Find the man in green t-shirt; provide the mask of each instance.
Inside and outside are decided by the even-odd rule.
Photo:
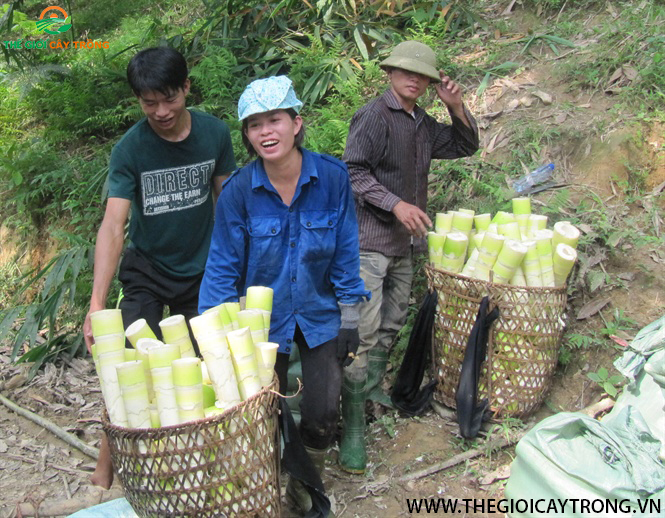
[[[198,314],[198,293],[206,262],[213,224],[214,206],[224,180],[236,168],[228,126],[216,117],[187,109],[185,100],[190,88],[186,60],[177,50],[166,47],[144,49],[132,58],[127,69],[128,81],[146,117],[130,128],[114,148],[110,158],[108,202],[96,242],[93,286],[89,312],[84,322],[84,336],[89,351],[93,341],[89,314],[106,307],[108,291],[123,249],[125,226],[131,211],[127,246],[118,273],[124,291],[120,304],[125,328],[140,318],[144,318],[158,337],[162,335],[158,324],[163,317],[164,306],[169,306],[171,314],[182,314],[188,319]],[[104,438],[96,471],[91,478],[92,482],[103,487],[110,487],[113,475],[108,446]]]

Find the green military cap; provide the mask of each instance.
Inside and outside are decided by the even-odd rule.
[[[433,50],[429,46],[417,41],[406,41],[397,45],[392,51],[389,57],[382,61],[379,65],[383,68],[388,67],[394,67],[424,75],[437,82],[440,82],[439,72],[436,68],[436,56]]]

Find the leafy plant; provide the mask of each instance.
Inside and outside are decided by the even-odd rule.
[[[331,90],[332,86],[353,80],[362,68],[359,62],[347,54],[346,49],[347,44],[341,35],[337,35],[328,46],[324,45],[319,27],[314,27],[314,34],[308,36],[310,40],[310,45],[302,47],[291,63],[290,76],[296,83],[302,84],[302,97],[305,103],[315,103]]]
[[[82,349],[82,336],[77,326],[60,319],[74,304],[79,275],[89,267],[92,261],[92,248],[84,243],[57,254],[42,270],[29,272],[20,279],[20,287],[12,299],[12,306],[0,312],[0,339],[11,337],[11,360],[15,361],[20,354],[19,362],[34,362],[28,374],[33,376],[45,361],[49,361],[63,353],[71,357]],[[33,302],[20,303],[25,294],[41,285],[41,289]],[[39,338],[45,325],[45,340],[41,343]],[[21,354],[24,345],[27,352]],[[12,329],[16,324],[17,330]]]
[[[386,414],[377,419],[377,423],[382,424],[383,428],[386,433],[390,438],[394,438],[396,434],[395,428],[396,422],[395,418],[387,414]]]
[[[63,71],[54,69],[44,80],[37,83],[27,96],[27,100],[37,117],[45,122],[47,135],[51,133],[54,140],[66,141],[78,137],[107,138],[128,127],[126,120],[121,120],[111,117],[101,119],[100,114],[106,113],[116,107],[119,102],[127,98],[129,91],[126,81],[123,62],[108,66],[102,63],[92,64],[75,64]],[[98,95],[101,87],[106,95]]]
[[[549,46],[556,56],[560,55],[557,45],[561,45],[575,48],[576,44],[566,39],[553,35],[541,33],[536,33],[517,41],[520,42],[524,41],[526,42],[520,53],[523,54],[527,52],[531,46],[537,42],[541,42]]]
[[[343,154],[350,123],[353,114],[372,97],[377,96],[384,87],[384,73],[373,63],[368,63],[360,77],[349,80],[333,88],[326,103],[319,103],[305,112],[307,124],[307,147],[315,151],[332,155],[341,158]],[[310,125],[310,120],[314,122]]]
[[[6,36],[15,35],[19,38],[23,38],[27,36],[35,36],[41,34],[33,21],[25,13],[18,10],[23,5],[23,0],[18,0],[0,6],[0,33]]]
[[[602,335],[608,337],[616,335],[620,332],[637,328],[638,324],[635,320],[627,316],[622,309],[615,307],[612,320],[608,322],[600,311],[599,314],[605,325],[601,330]]]
[[[478,87],[476,91],[476,96],[480,97],[488,86],[489,86],[489,82],[492,76],[500,77],[506,73],[512,71],[522,66],[518,63],[508,61],[485,70],[484,69],[485,74]]]
[[[594,333],[570,333],[565,335],[559,355],[559,363],[562,365],[568,365],[576,351],[584,350],[588,350],[601,344]]]
[[[0,18],[0,38],[3,40],[10,39],[11,35],[22,32],[22,25],[27,17],[19,9],[23,7],[24,0],[17,0],[6,4],[0,5],[0,12],[2,15]],[[4,45],[0,45],[2,51],[8,64],[13,62],[20,67],[26,61],[19,49],[11,48]]]
[[[618,391],[618,385],[623,382],[624,377],[621,375],[610,375],[608,370],[602,366],[597,372],[593,372],[587,373],[587,377],[598,384],[603,390],[605,392],[613,398],[616,398]]]
[[[227,48],[210,46],[203,57],[190,71],[190,75],[194,89],[200,93],[200,97],[208,110],[227,114],[234,119],[236,115],[234,108],[236,103],[231,104],[231,100],[238,100],[245,86],[236,79],[240,70],[237,57]]]
[[[473,439],[466,439],[460,436],[455,435],[451,435],[448,441],[454,449],[464,452],[471,450],[474,450],[479,448],[481,444],[479,438],[477,437]]]
[[[525,425],[521,419],[513,417],[505,417],[498,423],[491,426],[487,433],[488,439],[493,437],[498,434],[509,440],[513,436],[515,432],[524,429]]]
[[[411,23],[424,22],[451,11],[447,1],[428,1],[409,6],[399,1],[360,2],[323,0],[314,5],[296,0],[238,2],[234,0],[218,0],[205,3],[211,13],[191,36],[176,35],[166,41],[196,61],[214,46],[226,48],[237,58],[236,79],[245,84],[254,78],[285,73],[291,74],[305,103],[312,103],[324,98],[337,86],[361,73],[365,63],[381,56],[395,42],[403,38],[403,28]],[[456,3],[456,12],[462,13],[464,8]]]
[[[0,181],[5,189],[3,195],[5,223],[20,233],[33,236],[35,231],[44,232],[49,225],[62,224],[63,219],[67,221],[64,225],[83,238],[91,239],[98,223],[100,214],[98,194],[102,187],[107,171],[107,153],[103,150],[86,159],[78,156],[67,159],[66,155],[58,150],[46,139],[36,139],[30,142],[14,142],[4,148],[0,145]]]

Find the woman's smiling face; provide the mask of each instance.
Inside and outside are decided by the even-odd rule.
[[[299,115],[293,118],[284,110],[280,109],[248,116],[245,133],[252,146],[258,155],[265,160],[276,161],[288,155],[293,149],[295,145],[295,138],[302,125],[302,120]]]

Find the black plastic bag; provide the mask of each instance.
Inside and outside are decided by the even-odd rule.
[[[284,444],[282,464],[288,474],[302,483],[310,495],[312,502],[312,508],[305,514],[305,518],[328,518],[331,508],[330,501],[326,494],[320,475],[315,467],[304,446],[289,407],[284,398],[279,397],[280,413],[280,427]]]
[[[421,389],[421,385],[428,360],[428,354],[432,346],[432,331],[435,318],[437,301],[437,293],[434,289],[426,295],[416,317],[407,348],[395,381],[391,396],[391,400],[395,407],[407,416],[414,416],[422,414],[429,404],[436,384],[436,380],[431,381]]]
[[[482,299],[475,323],[468,339],[455,398],[456,402],[458,421],[462,437],[469,439],[476,437],[488,408],[489,402],[487,397],[478,403],[478,388],[481,366],[487,355],[487,344],[491,325],[499,316],[499,310],[497,306],[489,313],[489,300],[487,296]]]

